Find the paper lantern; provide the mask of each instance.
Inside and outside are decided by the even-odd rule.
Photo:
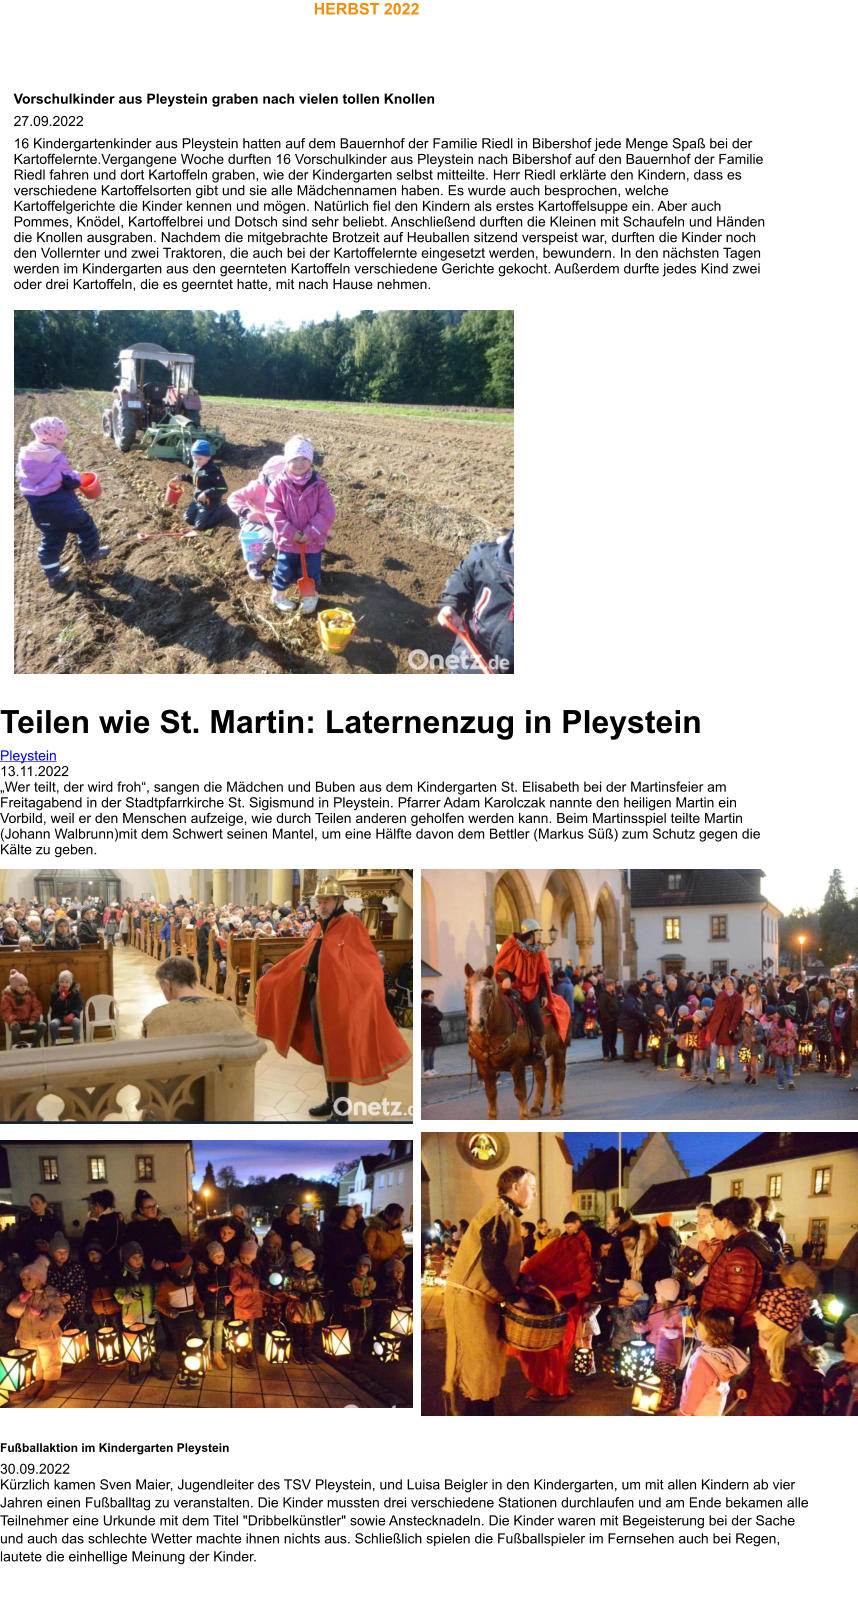
[[[401,1343],[401,1338],[388,1331],[378,1333],[372,1344],[372,1351],[375,1357],[383,1363],[389,1363],[397,1361],[400,1357]]]
[[[322,1328],[322,1336],[323,1350],[325,1354],[335,1358],[346,1357],[350,1355],[350,1335],[347,1327],[341,1326],[327,1326]]]
[[[278,1288],[283,1285],[284,1278],[282,1273],[275,1270],[270,1273],[268,1277],[268,1285],[273,1288]]]
[[[283,1365],[288,1364],[292,1356],[292,1336],[282,1328],[278,1327],[270,1329],[265,1335],[264,1348],[265,1360],[274,1365]]]
[[[590,1016],[585,1021],[584,1031],[586,1036],[589,1036],[597,1034],[599,1029],[598,1022],[594,1017]]]
[[[752,1057],[752,1052],[750,1047],[743,1046],[739,1049],[738,1056],[740,1062],[746,1064],[750,1062]]]
[[[662,1400],[663,1391],[662,1380],[656,1374],[651,1374],[644,1380],[636,1384],[633,1391],[631,1403],[631,1410],[637,1413],[652,1414],[656,1412]]]
[[[642,1339],[628,1341],[620,1348],[617,1363],[617,1375],[630,1382],[644,1382],[651,1374],[655,1356],[655,1346]]]
[[[78,1329],[68,1329],[60,1334],[61,1365],[74,1366],[87,1360],[89,1352],[88,1338],[86,1333]]]
[[[413,1312],[410,1306],[395,1306],[390,1312],[390,1329],[393,1333],[402,1337],[411,1337],[413,1330]]]
[[[125,1357],[131,1363],[143,1363],[153,1357],[155,1353],[155,1343],[154,1328],[141,1323],[136,1323],[123,1328],[122,1339]]]
[[[654,1050],[659,1048],[661,1041],[660,1035],[656,1032],[651,1032],[648,1037],[647,1042],[647,1048],[650,1050]]]
[[[581,1376],[590,1376],[596,1371],[595,1355],[591,1347],[579,1346],[574,1350],[573,1365],[573,1374]]]
[[[718,1071],[724,1072],[726,1066],[726,1059],[724,1053],[718,1053],[716,1062]]]
[[[799,1056],[803,1059],[811,1058],[814,1050],[814,1046],[811,1040],[803,1036],[799,1041],[798,1048]]]
[[[235,1319],[226,1323],[224,1327],[224,1344],[228,1352],[235,1355],[248,1351],[251,1347],[252,1342],[249,1323]]]
[[[200,1384],[208,1368],[208,1347],[207,1340],[201,1337],[191,1337],[186,1342],[181,1351],[177,1381],[180,1385],[195,1386]]]
[[[120,1363],[123,1358],[123,1350],[122,1339],[119,1332],[114,1327],[102,1327],[97,1330],[95,1336],[96,1356],[99,1363],[109,1365]]]
[[[686,1033],[686,1045],[689,1050],[695,1050],[698,1046],[698,1035],[696,1031]]]
[[[679,1051],[676,1057],[676,1067],[680,1070],[684,1070],[686,1061],[683,1053]]]
[[[6,1393],[23,1391],[30,1386],[33,1381],[37,1350],[21,1348],[12,1350],[5,1355],[0,1356],[0,1390]]]

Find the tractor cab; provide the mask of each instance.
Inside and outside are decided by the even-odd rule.
[[[140,342],[121,351],[117,363],[117,382],[113,391],[111,407],[103,412],[103,432],[111,437],[122,452],[130,450],[138,433],[160,425],[168,425],[173,418],[184,417],[193,428],[200,430],[201,399],[194,385],[195,358],[187,353],[174,353],[152,342]]]

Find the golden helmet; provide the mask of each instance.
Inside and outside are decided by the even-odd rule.
[[[347,894],[345,889],[341,882],[332,877],[323,879],[317,886],[314,895],[316,898],[332,896],[338,898],[345,898]]]

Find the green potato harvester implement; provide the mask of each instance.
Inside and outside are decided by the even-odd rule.
[[[120,351],[117,366],[118,379],[112,394],[111,405],[102,412],[102,426],[105,436],[111,437],[120,452],[129,452],[140,434],[140,445],[148,459],[159,458],[190,463],[191,449],[196,439],[205,438],[211,443],[215,456],[220,456],[226,443],[224,434],[210,425],[201,427],[201,398],[194,385],[195,357],[186,353],[173,353],[154,343],[142,342]]]

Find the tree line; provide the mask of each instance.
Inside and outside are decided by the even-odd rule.
[[[280,324],[246,328],[239,312],[167,311],[20,310],[15,317],[14,366],[16,389],[113,389],[118,350],[145,340],[197,357],[196,382],[202,394],[271,399],[368,402],[512,408],[514,393],[514,320],[512,311],[366,311],[353,318],[340,318],[288,328]]]
[[[858,957],[858,891],[850,898],[847,894],[842,873],[838,868],[831,872],[825,896],[816,910],[796,909],[779,921],[779,936],[782,959],[794,963],[798,970],[798,955],[803,950],[798,937],[804,936],[803,952],[805,964],[819,962],[826,966],[841,964]]]

